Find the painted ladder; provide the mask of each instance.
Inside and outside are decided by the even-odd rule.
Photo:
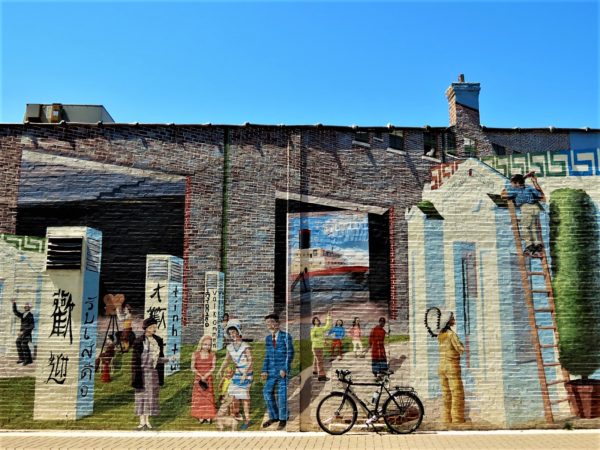
[[[555,400],[550,399],[549,386],[558,385],[568,382],[570,378],[568,371],[561,367],[562,379],[548,381],[545,369],[560,366],[558,361],[550,361],[544,360],[544,349],[553,349],[552,354],[556,356],[559,339],[556,318],[555,305],[550,272],[545,248],[536,256],[523,255],[523,245],[515,206],[513,201],[509,200],[508,205],[517,252],[521,276],[529,318],[533,346],[535,350],[545,416],[547,423],[553,423],[553,406],[568,400],[567,397]],[[539,332],[544,330],[552,330],[554,343],[550,344],[541,344]],[[551,318],[551,324],[540,324],[540,315],[544,313],[549,313]],[[545,286],[541,289],[537,289],[534,282],[535,277],[543,277]],[[544,306],[536,305],[535,294],[547,297]],[[539,260],[536,268],[534,260]],[[539,228],[537,232],[541,235]]]

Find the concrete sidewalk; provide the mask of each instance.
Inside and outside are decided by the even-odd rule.
[[[341,436],[331,436],[324,433],[254,432],[233,433],[201,432],[102,432],[97,431],[27,432],[0,432],[0,448],[5,449],[185,449],[211,450],[240,449],[248,450],[253,449],[343,450],[366,449],[391,450],[405,449],[418,450],[440,449],[481,450],[501,449],[546,450],[552,449],[579,450],[600,450],[600,430],[527,430],[529,431],[441,432],[424,432],[407,435],[394,435],[386,433],[353,433]]]

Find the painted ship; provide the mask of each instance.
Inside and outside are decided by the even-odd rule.
[[[361,291],[368,290],[368,277],[369,267],[362,265],[349,265],[345,259],[340,253],[322,248],[306,248],[296,250],[292,258],[290,269],[290,282],[293,290],[310,288],[311,291]]]

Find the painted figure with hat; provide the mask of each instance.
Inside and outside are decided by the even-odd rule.
[[[250,389],[253,379],[253,363],[249,345],[242,341],[242,327],[240,321],[236,319],[232,319],[228,321],[226,332],[230,339],[230,343],[226,348],[227,351],[226,356],[219,370],[218,375],[220,377],[224,370],[232,361],[235,366],[235,371],[228,388],[228,395],[232,397],[235,403],[241,400],[245,417],[240,429],[244,430],[248,428],[250,424]]]
[[[132,370],[132,386],[135,390],[135,414],[141,418],[137,430],[152,429],[148,416],[155,416],[159,414],[159,389],[164,383],[164,365],[169,359],[164,357],[163,346],[163,340],[156,335],[157,325],[156,319],[151,317],[144,320],[143,325],[144,333],[134,341],[131,366]]]
[[[532,255],[543,250],[543,245],[538,234],[539,222],[539,216],[542,209],[539,202],[545,202],[545,196],[535,176],[535,171],[531,171],[525,175],[519,174],[513,175],[510,179],[510,183],[501,193],[502,198],[514,201],[515,206],[521,210],[521,231],[525,245],[524,253]],[[524,184],[527,177],[532,180],[533,186]]]
[[[443,403],[443,421],[447,423],[461,423],[465,422],[465,417],[464,410],[465,404],[463,383],[461,376],[460,357],[464,350],[464,346],[455,332],[450,328],[456,323],[453,312],[447,311],[441,313],[437,338],[439,346],[439,366],[438,371],[441,386]]]
[[[29,343],[32,339],[32,334],[35,324],[34,318],[31,312],[31,307],[30,303],[25,303],[24,308],[24,312],[22,313],[18,311],[15,300],[13,300],[13,312],[21,321],[19,334],[16,341],[16,345],[18,354],[18,359],[17,364],[22,364],[25,366],[32,363],[32,358]]]

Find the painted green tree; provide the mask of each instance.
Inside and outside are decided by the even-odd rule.
[[[600,255],[598,218],[596,207],[587,193],[580,189],[563,188],[552,192],[550,204],[550,241],[552,261],[553,281],[559,337],[559,352],[561,365],[571,373],[586,378],[600,367]]]

